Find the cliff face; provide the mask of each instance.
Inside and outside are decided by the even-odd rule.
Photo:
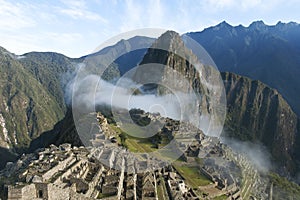
[[[279,166],[291,171],[295,171],[295,161],[293,157],[296,150],[296,141],[298,121],[297,116],[284,99],[276,90],[270,88],[261,82],[252,80],[241,76],[230,73],[222,73],[227,97],[227,107],[228,111],[226,121],[226,134],[232,137],[250,141],[258,141],[264,144],[270,151],[274,159],[278,162]]]
[[[182,38],[178,33],[172,31],[168,31],[161,35],[152,45],[148,50],[139,66],[145,65],[146,69],[144,68],[136,70],[133,79],[138,83],[143,83],[143,81],[148,80],[150,75],[153,81],[160,83],[156,85],[156,93],[159,95],[164,95],[173,92],[181,92],[185,94],[189,94],[193,93],[201,96],[201,101],[197,102],[199,105],[200,114],[206,115],[211,114],[217,114],[215,109],[216,105],[222,104],[222,98],[225,92],[221,87],[221,78],[215,68],[209,65],[204,65],[192,51],[191,49],[187,48]],[[149,69],[153,63],[162,66],[157,70],[151,70]],[[215,89],[209,85],[215,83]],[[169,91],[165,89],[169,87]],[[217,120],[222,121],[222,118]]]

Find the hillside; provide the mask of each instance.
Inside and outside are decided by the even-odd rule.
[[[255,81],[245,77],[230,73],[222,73],[222,77],[224,81],[227,99],[227,114],[225,126],[225,131],[228,136],[246,141],[260,142],[266,146],[270,151],[274,159],[282,169],[282,171],[287,170],[291,172],[296,171],[295,154],[297,151],[296,142],[296,138],[299,132],[298,125],[298,118],[291,108],[281,95],[275,90],[271,88],[259,81]]]
[[[10,148],[17,150],[27,147],[32,139],[38,137],[43,132],[52,129],[56,122],[62,118],[64,113],[62,108],[59,105],[52,94],[41,84],[35,78],[24,66],[20,61],[21,57],[18,57],[10,53],[4,49],[1,49],[0,56],[0,75],[1,85],[0,90],[1,94],[0,115],[1,127],[0,133],[1,137],[0,142],[2,148]]]
[[[64,112],[66,111],[65,98],[65,88],[72,79],[75,74],[77,67],[77,60],[69,58],[61,54],[50,52],[33,52],[22,55],[23,58],[19,60],[19,61],[30,74],[46,89],[48,93],[52,95],[57,103]]]

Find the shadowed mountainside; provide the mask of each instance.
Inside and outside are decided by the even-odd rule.
[[[227,115],[225,125],[226,134],[231,137],[240,139],[245,141],[260,142],[268,148],[274,159],[283,170],[287,170],[294,173],[296,170],[295,154],[297,151],[296,140],[298,133],[298,118],[284,99],[278,92],[259,81],[255,81],[245,77],[230,73],[222,73],[227,99]]]
[[[216,63],[220,71],[232,72],[238,74],[249,77],[255,80],[259,80],[278,90],[291,106],[296,113],[300,116],[300,97],[299,93],[300,89],[300,40],[300,25],[294,22],[288,23],[283,23],[279,22],[274,26],[265,25],[261,20],[253,23],[248,27],[240,26],[232,26],[225,22],[223,22],[216,26],[208,28],[200,32],[186,33],[191,37],[202,45],[208,52]]]

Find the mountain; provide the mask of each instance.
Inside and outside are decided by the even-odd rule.
[[[122,39],[115,44],[111,46],[106,47],[102,49],[97,52],[84,56],[75,60],[78,62],[86,63],[87,67],[88,73],[101,75],[104,80],[110,81],[123,75],[131,69],[138,65],[141,61],[148,48],[152,45],[154,39],[142,36],[136,36],[127,40]],[[103,68],[106,71],[102,71]]]
[[[137,37],[127,40],[121,40],[115,45],[106,48],[98,52],[76,59],[72,59],[60,54],[48,52],[42,53],[34,52],[18,56],[1,49],[1,80],[4,80],[1,86],[2,98],[0,122],[2,127],[1,144],[5,148],[12,147],[20,153],[29,145],[31,150],[54,143],[58,144],[68,142],[77,145],[81,144],[74,124],[71,110],[65,103],[65,87],[74,76],[79,64],[94,61],[99,61],[110,66],[104,73],[102,78],[106,80],[115,80],[139,64],[157,63],[170,66],[173,70],[186,77],[190,87],[202,93],[207,93],[207,87],[200,84],[200,79],[204,79],[214,70],[210,67],[205,67],[201,78],[192,65],[198,60],[186,47],[180,36],[176,32],[168,31],[157,40],[144,37]],[[246,75],[251,78],[247,73],[253,72],[254,80],[231,73],[222,73],[228,104],[228,114],[226,120],[226,132],[228,136],[247,141],[260,142],[268,148],[279,167],[285,171],[295,172],[297,164],[294,160],[300,160],[297,152],[300,148],[299,135],[299,120],[294,112],[295,108],[292,103],[294,98],[290,99],[285,95],[299,90],[294,78],[297,74],[297,54],[299,46],[297,42],[298,24],[280,24],[273,27],[267,26],[261,22],[257,22],[246,28],[241,26],[233,27],[224,22],[217,26],[207,29],[202,32],[186,34],[197,40],[206,48],[222,71],[236,71],[237,74]],[[204,98],[201,107],[202,112],[208,114],[213,108],[208,98]],[[167,71],[161,71],[158,77],[160,81],[171,80]],[[156,94],[163,95],[169,92],[159,85],[156,89]],[[143,77],[137,70],[133,75],[137,81],[142,81]],[[186,59],[174,54],[179,48]],[[156,50],[162,42],[167,50]],[[92,68],[97,73],[99,68],[96,63]],[[277,84],[278,88],[267,82],[268,80]],[[14,120],[18,121],[16,128],[12,125]],[[17,144],[14,139],[14,132],[16,132]],[[141,44],[142,48],[138,49],[137,43]],[[187,88],[183,88],[183,92],[189,91]],[[289,61],[286,65],[282,64],[287,60]],[[215,81],[219,77],[212,77]],[[278,90],[271,89],[270,85]],[[180,80],[175,83],[180,85]],[[286,49],[291,50],[286,53]],[[282,90],[287,90],[285,94]]]
[[[299,93],[300,89],[300,40],[300,25],[296,23],[279,23],[274,26],[265,25],[262,21],[258,21],[252,23],[248,28],[241,25],[237,26],[232,26],[225,22],[223,22],[216,26],[208,28],[200,32],[193,32],[185,34],[201,44],[209,53],[217,65],[220,71],[231,72],[245,76],[255,80],[259,80],[278,90],[291,106],[296,113],[300,116],[300,97]]]
[[[299,125],[298,118],[290,106],[277,90],[273,89],[259,81],[255,81],[248,78],[231,73],[223,73],[222,77],[225,87],[227,103],[227,114],[225,122],[225,128],[227,135],[240,140],[262,143],[270,152],[275,162],[282,171],[295,173],[298,169],[295,160],[299,159],[294,155],[298,151],[296,143],[296,138],[299,134]],[[221,99],[222,95],[221,91],[214,92],[214,96],[208,95],[210,92],[204,83],[205,77],[210,77],[208,83],[218,84],[218,75],[210,72],[214,69],[205,65],[200,74],[195,72],[195,64],[197,64],[197,57],[190,51],[186,48],[184,43],[180,36],[174,32],[168,31],[158,38],[147,52],[142,60],[141,64],[152,63],[159,63],[167,66],[181,74],[189,81],[189,85],[196,91],[203,95],[202,101],[200,105],[201,114],[209,113],[213,113],[214,106],[212,97],[217,99]],[[162,80],[168,80],[161,83],[167,83],[173,80],[172,85],[183,85],[180,78],[174,78],[172,72],[165,70],[159,74],[158,72],[152,73],[152,76],[157,76]],[[137,82],[145,80],[142,69],[141,73],[136,72]],[[186,93],[188,89],[179,87]],[[167,47],[168,52],[160,50]],[[162,93],[161,90],[158,85],[158,93]]]
[[[289,105],[277,90],[271,88],[260,81],[255,81],[248,78],[231,73],[222,73],[222,77],[226,91],[227,107],[227,115],[225,123],[226,136],[245,141],[258,142],[266,146],[272,155],[275,162],[282,171],[295,173],[298,170],[296,161],[300,158],[297,154],[298,147],[297,143],[297,139],[299,131],[299,125],[298,118]],[[178,44],[177,48],[173,45],[167,45],[166,48],[184,49],[184,45],[178,34],[174,32],[166,32],[155,42],[151,46],[145,53],[143,58],[140,62],[141,64],[154,63],[158,63],[169,66],[174,70],[183,75],[190,81],[189,85],[201,93],[208,93],[207,88],[200,84],[200,75],[194,72],[194,67],[191,63],[196,62],[197,58],[188,51],[182,50],[191,59],[189,63],[183,58],[167,51],[159,50],[157,48],[161,41],[166,41],[170,44]],[[57,123],[56,127],[53,131],[43,135],[32,142],[32,149],[37,149],[42,143],[45,147],[51,143],[60,144],[66,142],[76,145],[80,145],[81,143],[76,131],[72,115],[71,109],[69,109],[64,119]],[[208,96],[202,103],[202,113],[208,113],[212,110]],[[160,80],[168,80],[169,75],[167,71],[156,71],[154,76]],[[144,79],[142,71],[137,70],[133,75],[134,79],[138,82]],[[167,92],[157,86],[156,93],[162,95]],[[115,52],[116,50],[111,49],[105,53]],[[110,79],[118,78],[116,77],[107,77]],[[176,83],[180,83],[178,79]]]
[[[17,56],[1,48],[0,51],[0,77],[1,83],[0,90],[1,94],[0,113],[0,146],[6,149],[9,149],[21,152],[29,145],[32,139],[38,137],[43,131],[51,130],[56,123],[64,116],[64,112],[53,95],[49,92],[48,88],[45,87],[29,72],[21,61],[25,56]]]
[[[61,54],[52,52],[31,52],[19,56],[9,52],[3,48],[0,49],[0,68],[1,72],[0,79],[2,83],[0,89],[1,93],[0,114],[0,154],[3,159],[0,163],[1,169],[7,161],[14,160],[17,156],[34,148],[37,148],[48,142],[43,142],[39,141],[41,134],[45,140],[56,142],[57,135],[52,133],[66,128],[68,123],[61,127],[60,122],[65,116],[69,116],[67,106],[71,100],[68,94],[70,94],[68,85],[75,75],[81,64],[90,60],[107,58],[113,64],[103,75],[107,77],[120,77],[119,65],[121,69],[135,66],[142,58],[146,50],[152,43],[153,39],[144,37],[137,36],[128,40],[123,40],[111,47],[108,47],[98,52],[76,59],[70,58]],[[146,47],[148,47],[143,49],[137,49],[136,43]],[[111,60],[121,53],[124,54],[116,60]],[[127,54],[124,52],[130,52],[134,49],[133,54]],[[37,140],[42,144],[36,144]],[[128,63],[128,59],[132,61]]]
[[[64,112],[66,111],[65,98],[65,89],[67,85],[71,80],[75,74],[76,69],[78,61],[76,59],[72,59],[58,53],[48,52],[30,52],[22,55],[23,58],[19,60],[19,61],[30,74],[46,89],[48,93],[52,95],[59,106]]]
[[[202,95],[202,99],[199,103],[199,114],[206,115],[210,114],[216,111],[215,108],[216,104],[213,104],[212,96],[208,95],[213,90],[208,88],[210,88],[208,83],[215,83],[217,88],[221,83],[221,79],[218,72],[212,66],[201,63],[197,56],[189,49],[186,46],[179,34],[173,31],[167,31],[160,36],[152,45],[148,50],[140,63],[141,69],[136,70],[133,76],[133,80],[138,83],[143,84],[147,80],[151,81],[158,84],[151,84],[151,87],[156,87],[156,94],[161,95],[165,95],[174,92],[180,92],[187,95],[191,94],[191,91]],[[224,91],[223,90],[217,91],[216,89],[214,99],[221,99]],[[158,68],[155,70],[149,70],[150,66]],[[192,116],[193,110],[188,110]],[[196,65],[199,66],[196,71]],[[149,78],[149,73],[152,76]]]
[[[257,81],[231,73],[225,72],[227,73],[222,73],[227,99],[227,115],[225,125],[225,135],[245,141],[260,142],[268,148],[273,158],[283,171],[286,170],[294,173],[297,169],[295,160],[298,159],[295,154],[298,150],[297,144],[297,138],[299,134],[299,120],[297,116],[278,91],[271,88],[259,81]]]

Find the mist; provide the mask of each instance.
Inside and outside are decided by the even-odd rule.
[[[271,156],[269,152],[266,148],[266,147],[259,143],[254,143],[246,141],[241,141],[236,139],[225,137],[221,137],[220,139],[222,143],[226,144],[227,145],[232,148],[235,152],[245,155],[258,171],[262,173],[266,173],[270,170],[272,169]]]
[[[173,119],[190,121],[199,118],[199,113],[197,108],[197,99],[193,95],[185,94],[178,92],[168,94],[161,96],[153,94],[140,94],[134,95],[133,92],[143,86],[138,84],[129,79],[122,79],[122,85],[115,85],[102,79],[96,75],[88,75],[75,84],[73,80],[68,86],[68,91],[74,91],[73,104],[75,100],[75,106],[82,106],[88,110],[93,110],[98,105],[106,105],[129,110],[134,108],[143,110],[152,113],[159,113],[163,117],[168,117]],[[68,95],[67,99],[69,99],[71,95]]]
[[[76,75],[78,71],[83,65],[84,64],[75,64],[73,65],[74,69],[71,69],[65,72],[60,78],[60,83],[64,91],[64,99],[67,106],[71,106],[73,90],[74,82]]]
[[[199,101],[195,96],[184,93],[178,92],[169,93],[162,96],[149,93],[143,93],[142,86],[134,82],[130,79],[122,78],[122,81],[116,81],[115,84],[106,81],[97,75],[88,75],[79,80],[71,80],[67,86],[66,99],[72,99],[73,106],[87,110],[87,112],[93,112],[97,106],[102,105],[110,106],[113,108],[117,108],[129,110],[132,109],[140,109],[150,113],[159,113],[162,117],[166,117],[182,121],[187,121],[193,124],[203,131],[207,136],[216,136],[217,134],[214,135],[210,117],[201,114],[199,110]],[[265,173],[271,169],[272,165],[270,159],[271,158],[270,154],[262,144],[241,141],[234,139],[223,137],[220,139],[222,143],[226,144],[238,153],[244,154],[257,169],[259,171]],[[137,94],[134,94],[137,89],[141,92]]]

